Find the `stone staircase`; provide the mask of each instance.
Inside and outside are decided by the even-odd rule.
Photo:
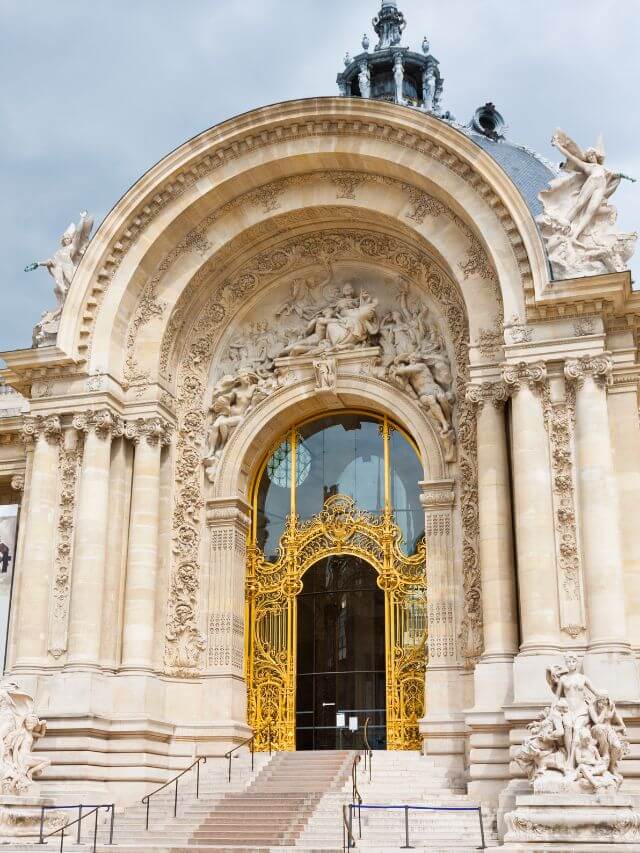
[[[173,786],[151,799],[149,830],[145,830],[145,807],[139,803],[116,815],[115,848],[106,845],[105,829],[100,829],[98,853],[216,853],[250,851],[254,853],[300,853],[319,850],[342,851],[343,837],[342,806],[352,800],[351,768],[355,753],[344,751],[256,754],[253,773],[248,753],[233,760],[232,781],[228,782],[226,760],[212,757],[201,769],[200,799],[194,797],[195,777],[181,779],[177,818],[173,818]],[[362,762],[358,765],[358,787],[365,805],[422,805],[461,808],[475,805],[432,760],[410,752],[374,752],[371,782]],[[481,845],[478,812],[410,812],[410,845],[434,853],[468,853]],[[405,842],[404,811],[360,810],[362,833],[359,838],[357,815],[353,820],[357,847],[369,851],[397,851]],[[484,822],[487,846],[497,846],[494,817],[485,811]],[[88,848],[65,841],[65,853],[86,852]],[[42,850],[40,846],[20,848]]]

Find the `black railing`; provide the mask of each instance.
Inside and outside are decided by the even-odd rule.
[[[371,782],[372,776],[372,757],[373,751],[368,739],[368,727],[371,719],[368,716],[365,721],[363,730],[364,750],[364,770],[369,773],[369,782]]]
[[[141,802],[146,806],[146,818],[145,829],[149,830],[150,799],[163,790],[171,785],[175,784],[173,817],[177,817],[178,797],[178,791],[179,781],[183,776],[191,771],[195,766],[196,770],[196,785],[195,798],[199,799],[200,781],[200,764],[207,761],[206,756],[201,756],[188,767],[175,777],[142,798]]]
[[[254,772],[254,765],[255,743],[256,734],[255,733],[252,736],[243,741],[224,754],[224,758],[228,760],[228,782],[231,783],[232,760],[234,753],[246,746],[249,746],[251,757],[251,771]],[[272,731],[270,726],[267,727],[268,750],[270,756],[272,753]]]
[[[413,849],[410,840],[409,811],[451,812],[474,812],[478,813],[481,845],[475,849],[486,850],[486,843],[481,806],[459,807],[409,805],[364,805],[361,800],[355,801],[343,808],[343,853],[357,845],[353,833],[353,820],[354,810],[358,811],[359,838],[362,839],[361,811],[365,809],[374,810],[404,810],[404,845],[399,849]]]
[[[82,821],[95,814],[93,833],[92,853],[96,853],[99,810],[104,809],[110,813],[109,834],[109,840],[106,844],[113,845],[115,809],[114,804],[105,804],[95,805],[79,804],[81,805],[58,806],[42,806],[41,811],[39,837],[39,844],[45,844],[45,840],[60,833],[60,853],[63,853],[65,835],[71,827],[77,825],[77,829],[75,843],[79,845],[81,840]],[[44,830],[45,815],[46,811],[62,811],[71,810],[78,811],[78,818],[72,822],[65,825],[45,835]]]

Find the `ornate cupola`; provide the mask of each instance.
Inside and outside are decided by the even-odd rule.
[[[382,0],[380,12],[371,22],[379,40],[373,52],[369,52],[370,41],[366,33],[361,43],[363,51],[352,60],[348,53],[345,58],[345,70],[338,75],[337,80],[341,95],[345,97],[360,97],[389,101],[441,115],[440,103],[443,89],[443,79],[440,73],[438,61],[430,54],[430,47],[426,36],[422,43],[422,53],[414,52],[401,44],[406,21],[395,0]]]

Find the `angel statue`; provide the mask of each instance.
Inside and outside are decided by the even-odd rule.
[[[559,174],[539,196],[545,211],[537,218],[555,276],[562,278],[583,275],[622,271],[626,268],[635,248],[636,234],[621,234],[615,230],[616,210],[608,201],[618,187],[622,179],[635,180],[621,173],[612,171],[605,167],[605,154],[601,138],[596,146],[584,151],[561,130],[556,130],[551,142],[565,158]]]
[[[57,309],[58,313],[64,304],[72,279],[88,245],[93,224],[93,218],[88,215],[87,211],[81,211],[79,225],[71,222],[61,237],[60,246],[49,259],[41,262],[36,262],[26,267],[25,271],[31,271],[41,267],[46,268],[54,280],[54,291],[58,304]]]

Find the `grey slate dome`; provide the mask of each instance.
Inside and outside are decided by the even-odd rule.
[[[371,23],[379,39],[373,51],[369,52],[370,42],[366,33],[362,41],[363,52],[352,58],[347,54],[345,58],[345,68],[337,77],[340,94],[345,97],[361,97],[387,101],[420,110],[445,121],[463,133],[492,157],[509,177],[522,195],[534,218],[542,212],[542,205],[538,198],[540,192],[548,188],[549,182],[556,174],[552,166],[526,147],[514,144],[505,138],[506,122],[492,103],[485,104],[477,109],[468,125],[461,125],[441,106],[444,84],[438,61],[431,53],[428,38],[423,38],[422,53],[413,52],[401,43],[407,21],[394,0],[382,0],[380,11]]]

